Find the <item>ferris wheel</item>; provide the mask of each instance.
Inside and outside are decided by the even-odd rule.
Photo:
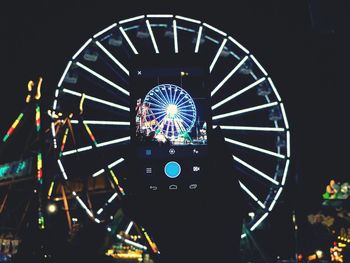
[[[149,91],[144,100],[149,106],[149,112],[146,116],[147,121],[150,123],[151,129],[158,129],[168,138],[173,140],[177,138],[182,134],[191,130],[195,123],[197,113],[195,103],[191,97],[184,89],[172,84],[161,84]],[[153,122],[150,120],[156,120]]]
[[[150,14],[133,17],[116,22],[93,35],[77,51],[68,62],[58,83],[52,106],[53,113],[59,113],[63,116],[71,116],[70,121],[72,128],[65,133],[56,131],[53,124],[58,120],[53,120],[52,131],[55,146],[58,151],[57,160],[63,179],[67,182],[77,177],[87,180],[94,179],[102,176],[111,177],[115,188],[100,206],[94,208],[85,201],[77,191],[73,193],[79,203],[96,222],[100,221],[107,209],[108,204],[128,193],[123,193],[123,168],[126,148],[130,140],[130,94],[128,87],[132,57],[142,54],[154,54],[171,55],[183,53],[194,53],[202,56],[210,73],[209,79],[213,85],[210,95],[212,103],[211,107],[213,128],[219,125],[223,131],[227,145],[232,151],[232,161],[236,162],[240,185],[246,194],[250,204],[246,227],[250,231],[255,230],[268,216],[273,209],[285,186],[290,160],[290,132],[284,105],[281,97],[270,76],[254,55],[233,37],[211,25],[195,19],[172,14]],[[154,87],[144,99],[150,105],[150,114],[155,114],[157,122],[150,124],[158,127],[169,137],[175,137],[183,130],[188,130],[192,128],[196,119],[196,109],[190,95],[183,88],[164,83]],[[71,112],[84,100],[84,111],[83,118]],[[71,139],[66,133],[74,133],[75,139]]]

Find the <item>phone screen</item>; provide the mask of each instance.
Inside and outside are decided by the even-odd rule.
[[[134,67],[130,73],[131,80],[130,84],[131,98],[131,117],[132,137],[134,172],[137,179],[141,179],[147,191],[195,191],[200,189],[200,183],[207,170],[208,146],[208,130],[211,126],[211,119],[209,105],[209,90],[206,82],[208,73],[206,69],[202,67],[196,57],[190,60],[191,64],[183,66],[181,57],[164,58],[160,57],[150,59],[140,58],[134,63]]]

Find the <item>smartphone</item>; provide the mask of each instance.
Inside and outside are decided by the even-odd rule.
[[[196,55],[187,55],[186,58],[176,54],[176,55],[163,57],[159,55],[150,57],[144,56],[135,56],[130,73],[130,93],[131,101],[130,109],[131,139],[131,153],[132,179],[137,182],[139,191],[165,192],[197,191],[201,189],[201,182],[203,177],[208,171],[208,147],[211,124],[209,88],[207,84],[209,71]],[[184,61],[188,62],[184,66]]]

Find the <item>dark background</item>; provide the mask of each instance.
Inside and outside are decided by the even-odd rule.
[[[276,207],[269,218],[265,230],[257,231],[256,236],[263,251],[271,257],[288,257],[293,254],[294,246],[291,218],[292,209],[296,210],[299,221],[302,225],[308,213],[317,211],[326,184],[332,178],[339,180],[349,179],[348,168],[349,124],[349,86],[346,82],[348,72],[346,63],[348,43],[346,38],[349,9],[342,1],[313,0],[305,1],[223,1],[193,2],[190,7],[187,1],[128,1],[97,1],[92,4],[82,1],[65,3],[61,1],[32,2],[24,4],[17,1],[11,4],[1,4],[0,19],[0,77],[0,134],[4,134],[23,107],[28,80],[44,76],[44,85],[45,101],[51,104],[51,99],[60,77],[69,59],[84,42],[95,33],[116,21],[138,15],[149,13],[172,13],[199,19],[217,27],[235,38],[253,53],[270,74],[284,101],[291,129],[292,161],[287,187],[281,197],[281,201]],[[307,234],[303,235],[301,228],[302,249],[308,250]]]

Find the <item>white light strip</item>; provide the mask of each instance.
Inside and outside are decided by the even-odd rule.
[[[231,100],[242,94],[246,92],[252,88],[258,85],[267,79],[263,77],[263,78],[260,79],[251,84],[235,93],[224,99],[213,106],[212,105],[212,110],[214,110],[219,107]]]
[[[95,42],[98,47],[114,62],[129,76],[129,71],[125,68],[123,64],[116,59],[100,42],[97,41]]]
[[[125,231],[126,234],[130,234],[129,233],[133,225],[133,221],[129,221],[131,222],[129,223],[126,230]]]
[[[76,196],[76,200],[77,199],[79,203],[82,207],[88,214],[89,216],[93,218],[94,217],[93,214],[84,203],[80,198],[79,196]]]
[[[283,185],[285,184],[288,172],[289,164],[290,164],[290,160],[288,158],[285,165],[285,167],[284,172],[281,184]]]
[[[195,53],[198,53],[201,40],[201,39],[203,28],[201,25],[199,28],[196,44],[195,49]]]
[[[256,168],[245,162],[237,157],[233,155],[232,155],[235,161],[239,162],[241,164],[254,172],[271,182],[275,184],[275,185],[279,185],[279,182],[278,182],[269,176],[262,172]]]
[[[57,98],[59,94],[59,89],[56,89],[55,92],[55,98]]]
[[[247,235],[245,233],[241,235],[241,238],[245,238]]]
[[[147,17],[152,18],[171,18],[174,16],[170,14],[150,14],[148,15],[147,16]]]
[[[253,231],[255,230],[258,225],[260,225],[260,223],[262,223],[268,215],[270,213],[266,212],[256,223],[252,226],[250,230]]]
[[[228,79],[232,77],[235,73],[245,62],[248,58],[248,56],[245,56],[233,70],[221,81],[211,93],[211,97],[212,96],[226,83]]]
[[[173,20],[173,26],[174,42],[174,49],[175,53],[178,53],[178,42],[177,31],[177,27],[176,20]]]
[[[115,23],[113,24],[97,33],[94,35],[93,34],[93,38],[96,38],[101,35],[113,28],[117,26],[117,23]]]
[[[65,180],[68,180],[68,178],[65,171],[60,159],[58,159],[57,162],[62,173]]]
[[[259,200],[257,202],[259,206],[263,208],[264,210],[266,208],[264,204]]]
[[[213,115],[213,120],[215,120],[227,117],[241,114],[245,113],[262,109],[267,108],[278,105],[278,103],[277,102],[273,102],[271,103],[265,104],[252,107],[236,111],[231,112],[218,115],[214,116]]]
[[[280,187],[274,199],[274,200],[278,200],[278,199],[280,196],[282,192],[283,188],[284,187]]]
[[[121,158],[108,165],[109,170],[110,169],[121,163],[126,159],[123,158]]]
[[[209,68],[210,72],[210,74],[213,69],[223,49],[227,41],[227,39],[225,38],[222,43],[215,56]]]
[[[64,72],[61,77],[58,84],[58,87],[62,87],[61,86],[66,75],[72,63],[72,61],[69,61],[64,71]]]
[[[185,17],[177,15],[175,17],[181,20],[182,20],[198,24],[202,23],[201,22],[201,21]]]
[[[248,51],[250,50],[248,50],[237,41],[232,37],[230,36],[227,38],[230,40],[237,46],[241,49],[247,54],[251,53]]]
[[[159,50],[154,36],[153,31],[150,24],[149,20],[147,18],[146,23],[147,27],[152,41],[152,43],[156,53],[158,54],[159,52]]]
[[[105,169],[100,169],[100,170],[96,172],[91,176],[93,177],[97,177],[99,175],[104,173],[105,171]]]
[[[130,122],[126,121],[98,121],[88,120],[84,120],[83,123],[90,125],[105,125],[128,126],[130,125]],[[77,124],[80,122],[77,120],[71,120],[70,122],[73,124]]]
[[[94,218],[94,221],[99,224],[100,223],[102,222],[97,218]]]
[[[256,203],[258,200],[258,199],[245,185],[239,181],[240,186],[250,197],[251,195],[251,197]]]
[[[269,207],[268,211],[271,211],[274,207],[276,203],[277,200],[274,199],[271,203],[270,207]]]
[[[97,211],[98,216],[99,215],[103,212],[103,210],[105,209],[101,208]]]
[[[206,23],[203,23],[204,26],[220,34],[224,36],[226,36],[228,35],[224,32]]]
[[[57,107],[57,99],[55,99],[53,105],[53,110],[55,111]]]
[[[85,99],[93,101],[110,106],[116,108],[126,111],[130,111],[130,108],[114,103],[97,98],[87,95],[85,95]],[[81,97],[82,95],[81,93],[77,92],[67,89],[63,89],[63,92],[76,96]]]
[[[231,126],[219,125],[222,130],[235,130],[252,131],[256,131],[279,132],[284,132],[285,130],[284,128],[266,127],[259,127],[241,126]],[[217,125],[215,125],[214,124],[213,129],[215,129]]]
[[[287,145],[287,157],[290,158],[290,133],[288,130],[286,135],[287,143],[286,147]]]
[[[118,143],[126,141],[129,141],[131,137],[130,136],[126,136],[128,137],[125,137],[109,141],[97,144],[96,146],[99,147],[101,147],[109,145]]]
[[[283,188],[284,187],[280,187],[275,197],[268,210],[269,211],[271,211],[274,207],[276,203],[282,192]]]
[[[280,100],[281,102],[281,98],[273,82],[272,83],[272,79],[269,77],[268,76],[268,81],[274,92],[279,102]]]
[[[280,103],[280,106],[284,120],[285,125],[286,129],[289,129],[289,125],[285,110],[284,105],[283,103]]]
[[[79,152],[75,149],[73,150],[71,150],[63,152],[62,153],[63,156],[74,154]]]
[[[250,55],[251,58],[260,69],[263,73],[266,77],[268,74],[266,71],[256,59],[253,55]]]
[[[55,126],[54,122],[51,122],[51,129],[52,137],[55,138],[56,134],[55,130]]]
[[[134,54],[138,54],[138,52],[133,44],[129,38],[125,31],[122,27],[119,27],[120,30],[122,34],[126,40],[130,47],[134,53]]]
[[[141,15],[139,16],[134,17],[127,19],[126,19],[119,21],[119,24],[122,24],[127,23],[133,21],[139,20],[144,18],[145,16],[146,15]]]
[[[84,45],[74,54],[72,58],[73,60],[76,59],[77,56],[89,45],[92,40],[92,38],[90,38],[90,39],[86,41]]]
[[[244,143],[231,139],[225,137],[224,139],[225,141],[239,146],[253,150],[267,154],[273,156],[283,159],[285,158],[285,156],[281,154],[270,151],[265,149],[248,144]]]
[[[147,250],[147,247],[135,242],[124,238],[118,234],[117,235],[116,234],[117,238],[121,240],[127,244],[128,244],[141,249],[143,250]]]
[[[83,147],[76,149],[68,151],[62,152],[63,157],[64,156],[74,154],[80,152],[87,151],[92,149],[92,146],[87,146]]]
[[[113,140],[97,144],[96,147],[102,147],[107,146],[112,144],[116,144],[122,142],[130,140],[130,136],[126,137],[120,138]],[[65,156],[73,154],[84,151],[91,150],[92,148],[92,146],[87,146],[74,150],[66,151],[61,154],[64,156]]]
[[[117,192],[115,193],[109,198],[107,202],[110,203],[118,196],[118,193]]]
[[[81,93],[67,89],[66,89],[61,90],[64,92],[72,95],[81,97],[83,95]]]
[[[83,123],[89,125],[107,125],[124,126],[130,126],[130,122],[116,121],[102,121],[88,120],[84,120]],[[70,120],[71,124],[77,124],[80,122],[77,120]]]
[[[77,152],[81,152],[89,150],[93,149],[92,148],[92,146],[87,146],[77,149]]]
[[[131,94],[128,91],[111,81],[104,77],[98,73],[92,70],[86,66],[79,62],[77,62],[76,65],[93,75],[100,79],[101,80],[115,88],[125,94],[129,96]]]

